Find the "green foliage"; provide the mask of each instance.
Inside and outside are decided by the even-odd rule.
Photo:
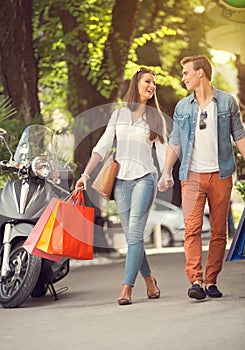
[[[237,181],[235,185],[235,189],[240,193],[243,201],[245,201],[245,181],[239,180],[241,181]]]
[[[75,97],[76,91],[69,92],[67,83],[68,79],[68,66],[78,67],[84,77],[96,88],[97,92],[110,101],[111,92],[121,85],[117,75],[117,70],[109,54],[106,63],[106,69],[102,67],[104,52],[112,25],[112,11],[116,1],[108,0],[85,0],[81,2],[76,0],[46,0],[42,1],[34,0],[34,11],[33,20],[35,51],[39,61],[40,78],[39,82],[42,111],[46,118],[50,119],[54,110],[58,109],[62,114],[66,113],[66,119],[70,121],[70,115],[67,111],[67,102],[70,92]],[[152,67],[157,73],[157,85],[170,88],[176,95],[176,100],[185,95],[187,91],[181,87],[179,58],[186,51],[190,54],[202,51],[205,52],[207,46],[204,39],[207,26],[202,24],[204,17],[194,11],[196,5],[200,5],[202,1],[194,0],[189,1],[187,6],[184,0],[153,1],[144,0],[141,5],[138,19],[135,26],[136,30],[125,70],[125,79],[129,80],[139,65],[146,65]],[[62,28],[61,20],[65,10],[70,15],[69,22],[70,30],[64,35]],[[84,92],[84,106],[91,97]],[[197,30],[196,23],[200,23]],[[67,50],[68,45],[72,50]],[[166,96],[166,100],[170,99]]]
[[[230,83],[229,83],[221,72],[217,72],[212,80],[212,84],[216,87],[222,90],[226,91],[230,93],[234,92],[234,86]]]
[[[0,125],[2,129],[6,130],[7,134],[6,136],[6,140],[11,151],[14,153],[18,144],[20,138],[25,128],[29,125],[24,123],[19,114],[16,110],[12,105],[11,100],[6,96],[2,95],[0,98]],[[10,155],[3,142],[0,145],[0,160],[10,160]],[[7,174],[0,174],[0,187],[2,187],[6,181],[13,177],[13,175]],[[40,121],[39,117],[31,121],[32,124],[39,123]]]
[[[64,112],[67,112],[67,64],[65,58],[65,45],[63,41],[63,34],[60,20],[54,10],[55,1],[50,0],[42,1],[33,1],[33,27],[34,35],[33,39],[35,52],[37,58],[39,62],[39,98],[41,105],[41,110],[46,122],[51,120],[53,112],[58,109]]]
[[[202,5],[202,0],[190,0],[187,5],[186,0],[145,0],[141,2],[138,18],[135,23],[135,31],[130,50],[124,70],[125,83],[122,85],[108,42],[109,35],[113,35],[115,40],[117,40],[121,58],[125,55],[123,49],[124,45],[123,41],[117,38],[118,33],[114,32],[112,12],[117,0],[68,0],[33,0],[33,20],[35,53],[39,63],[39,97],[45,122],[52,123],[54,111],[58,111],[68,125],[71,121],[73,112],[71,105],[75,111],[78,105],[88,108],[94,107],[93,102],[96,98],[91,97],[91,91],[103,97],[109,102],[116,102],[111,98],[113,91],[117,90],[121,93],[118,97],[122,97],[128,83],[134,72],[142,65],[147,66],[155,71],[157,75],[157,84],[161,93],[159,97],[160,104],[165,106],[167,113],[171,114],[174,106],[178,100],[188,94],[181,84],[181,73],[182,69],[179,62],[183,56],[197,54],[206,54],[211,58],[205,35],[214,23],[203,14],[196,11],[196,6]],[[227,91],[232,91],[232,86],[226,81],[221,72],[215,75],[213,82],[216,86]],[[77,84],[71,85],[71,77],[67,75],[72,71],[81,74],[81,82],[80,93],[78,98]],[[122,14],[122,23],[127,23],[128,15]],[[64,35],[62,21],[68,29]],[[88,86],[93,88],[87,90]],[[87,85],[83,87],[85,81]]]
[[[245,173],[245,160],[244,160],[242,155],[239,151],[237,147],[234,144],[234,148],[233,146],[236,162],[236,169],[238,181],[239,180],[243,178],[244,178]]]
[[[0,172],[0,188],[3,188],[6,183],[11,179],[11,176],[8,174],[1,174]]]
[[[15,117],[17,113],[16,111],[13,107],[9,98],[4,96],[0,96],[0,122],[1,128],[5,129],[7,132],[7,138],[9,146],[14,149],[17,145],[18,141],[18,129],[20,125],[19,119]],[[7,159],[9,159],[9,155],[10,156],[8,152],[2,143],[0,143],[0,160]]]
[[[71,1],[62,1],[48,0],[40,2],[36,0],[34,3],[34,22],[35,44],[36,54],[39,58],[40,76],[39,82],[41,87],[40,99],[42,102],[42,111],[45,116],[50,116],[55,109],[59,109],[63,113],[65,113],[69,121],[71,115],[67,112],[68,87],[67,85],[68,77],[67,65],[79,66],[84,76],[94,85],[98,84],[98,91],[103,94],[103,89],[98,78],[98,72],[101,75],[100,69],[103,58],[103,51],[109,32],[111,24],[111,12],[114,1],[102,0],[98,1],[88,0],[82,2],[73,0]],[[62,11],[68,11],[76,25],[68,33],[64,35],[60,18]],[[67,45],[71,47],[73,52],[66,50]],[[107,90],[106,83],[104,90]]]
[[[3,124],[6,119],[11,117],[16,114],[16,110],[12,107],[11,102],[7,97],[1,96],[0,99],[0,113],[1,121]]]
[[[21,130],[20,123],[18,118],[16,118],[17,112],[13,107],[9,98],[4,96],[0,96],[0,124],[2,129],[6,130],[8,134],[7,133],[6,139],[11,150],[15,149],[18,143],[19,135],[19,130]],[[0,160],[9,160],[10,155],[3,143],[0,142]],[[8,174],[0,174],[0,187],[1,189],[8,180],[12,177]]]

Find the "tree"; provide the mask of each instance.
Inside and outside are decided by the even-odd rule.
[[[67,104],[72,117],[76,117],[82,112],[91,108],[115,101],[123,76],[135,30],[136,21],[140,0],[114,1],[103,0],[95,1],[87,0],[82,3],[74,0],[70,1],[43,1],[40,8],[36,1],[35,8],[34,32],[38,33],[35,38],[36,49],[40,62],[40,84],[46,84],[46,88],[42,89],[41,97],[45,100],[47,95],[53,96],[54,90],[66,91]],[[83,165],[87,162],[91,149],[101,134],[103,128],[96,131],[92,118],[83,116],[82,124],[76,124],[75,131],[76,142],[75,157],[76,162],[83,160]],[[61,61],[66,65],[59,80],[53,75],[52,70],[60,73]],[[98,118],[104,120],[104,126],[108,118],[102,110],[102,114]],[[88,130],[95,130],[87,137]],[[48,78],[52,75],[52,81]],[[81,144],[76,140],[82,140]]]
[[[102,50],[102,59],[98,63],[99,68],[95,69],[87,62],[91,62],[89,47],[90,44],[95,45],[89,29],[85,30],[88,21],[86,17],[86,8],[78,7],[76,3],[73,7],[69,1],[69,6],[63,7],[56,7],[61,19],[67,56],[69,100],[70,110],[75,117],[85,110],[114,101],[118,95],[118,89],[123,78],[125,68],[134,34],[136,20],[140,3],[140,0],[117,0],[113,7],[106,7],[106,12],[104,6],[112,2],[104,1],[99,1],[91,5],[90,9],[92,12],[93,21],[103,21],[100,14],[111,13],[112,18],[110,28],[108,28],[108,35]],[[86,164],[90,155],[87,151],[92,148],[101,134],[101,130],[93,126],[94,121],[88,116],[85,123],[89,130],[94,130],[89,137],[82,137],[82,131],[79,127],[80,124],[76,124],[75,133],[76,138],[75,159],[78,164],[82,159],[84,164]],[[125,17],[129,17],[125,28]],[[110,84],[103,84],[106,80]],[[80,10],[77,16],[76,11]],[[78,41],[76,44],[75,37]]]
[[[106,10],[103,7],[114,2],[108,1],[98,1],[91,6],[92,14],[92,22],[97,21],[97,27],[100,21],[103,23],[102,15],[111,14],[111,22],[108,28],[108,33],[104,33],[98,37],[89,30],[88,25],[86,30],[87,19],[82,7],[80,9],[81,16],[74,17],[75,11],[69,2],[69,8],[58,8],[65,37],[64,39],[67,53],[68,74],[70,91],[72,92],[76,91],[76,101],[73,94],[72,106],[70,106],[74,116],[86,109],[112,101],[117,97],[118,87],[123,77],[125,68],[128,58],[129,50],[134,36],[135,26],[140,0],[117,0],[114,6]],[[101,61],[97,59],[97,66],[93,68],[91,64],[91,51],[88,46],[96,46],[96,38],[104,40],[107,34],[108,35],[104,45],[101,50]],[[79,39],[77,45],[73,42],[73,38]],[[125,18],[128,16],[127,26],[125,28]],[[110,82],[108,85],[104,84],[105,81]],[[87,103],[80,103],[85,100]]]
[[[32,39],[32,0],[1,0],[0,21],[0,74],[4,91],[4,95],[10,97],[13,105],[18,111],[21,111],[21,117],[24,122],[29,123],[36,117],[40,115],[40,109],[37,91],[38,75],[37,63],[34,54]]]
[[[31,7],[31,1],[9,1],[11,12],[19,11],[21,20],[12,25],[11,37],[21,38],[21,24],[29,23],[24,27],[28,38],[29,50],[24,50],[23,62],[38,62],[39,74],[39,97],[44,115],[45,122],[49,121],[53,111],[58,109],[75,119],[78,114],[91,108],[113,102],[122,96],[127,87],[128,81],[139,65],[146,65],[155,70],[157,74],[158,94],[160,102],[166,113],[171,114],[175,104],[186,92],[181,85],[180,76],[179,58],[185,50],[191,54],[190,49],[200,53],[206,50],[204,38],[205,30],[204,26],[200,25],[198,30],[194,30],[197,22],[201,23],[202,19],[201,15],[194,12],[195,5],[201,4],[199,0],[190,0],[187,7],[184,0],[153,1],[147,0],[85,0],[81,1],[75,0],[33,0],[33,8],[32,17],[33,31],[30,25]],[[84,143],[77,147],[75,153],[75,161],[83,160],[84,165],[87,161],[91,150],[104,128],[97,130],[87,137],[82,137]],[[76,124],[75,135],[85,135],[96,128],[90,115],[85,113],[79,131]],[[14,61],[16,51],[7,46],[7,42],[2,39],[6,46],[5,63],[8,52],[10,58],[10,62]],[[33,86],[23,78],[23,72],[19,72],[18,76],[21,81],[22,86]],[[34,84],[37,79],[37,68],[29,71]],[[107,114],[103,108],[97,118],[106,121]],[[18,43],[14,43],[15,50],[23,51],[23,47]],[[22,93],[21,88],[16,87],[16,94],[20,100]],[[12,16],[7,9],[7,1],[4,0],[4,7],[7,12],[6,18]],[[4,86],[8,87],[8,79],[11,83],[11,70]],[[37,95],[36,88],[32,88],[33,96]],[[3,72],[5,67],[2,60],[1,65]],[[29,41],[33,36],[33,43]],[[15,93],[10,91],[11,97]],[[7,30],[7,21],[4,28]],[[21,108],[18,102],[17,109]],[[28,107],[31,108],[31,100]],[[5,20],[2,16],[1,21]]]

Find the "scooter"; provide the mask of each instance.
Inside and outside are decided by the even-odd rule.
[[[9,161],[0,161],[0,167],[3,173],[12,173],[14,178],[7,182],[0,192],[0,304],[5,308],[13,308],[18,307],[30,297],[43,297],[49,290],[54,299],[58,299],[58,294],[67,290],[67,286],[56,291],[53,284],[64,278],[69,273],[69,259],[64,259],[60,262],[56,262],[29,254],[22,245],[27,238],[46,207],[53,197],[64,198],[69,194],[69,184],[74,178],[75,165],[71,163],[66,163],[59,160],[57,155],[58,135],[45,126],[39,125],[31,125],[24,130],[14,155],[7,142],[7,132],[0,128],[0,143],[4,144],[10,155]]]

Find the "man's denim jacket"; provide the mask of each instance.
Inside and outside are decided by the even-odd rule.
[[[235,162],[233,148],[231,138],[235,141],[245,137],[245,131],[241,121],[240,111],[238,104],[233,96],[223,91],[217,89],[213,87],[213,100],[215,103],[215,114],[216,118],[215,122],[217,127],[218,135],[218,158],[220,178],[223,178],[231,176],[235,169]],[[169,138],[169,144],[179,145],[181,147],[182,159],[179,174],[179,180],[187,180],[194,141],[197,117],[199,106],[193,93],[179,101],[175,108],[173,122],[173,128]]]

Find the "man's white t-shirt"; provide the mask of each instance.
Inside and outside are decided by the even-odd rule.
[[[219,171],[218,156],[218,141],[217,128],[215,114],[214,102],[212,100],[205,110],[207,112],[207,116],[204,120],[206,124],[206,128],[200,130],[200,117],[201,111],[200,106],[198,112],[196,128],[192,154],[190,165],[190,170],[194,172],[204,173],[213,172]]]

